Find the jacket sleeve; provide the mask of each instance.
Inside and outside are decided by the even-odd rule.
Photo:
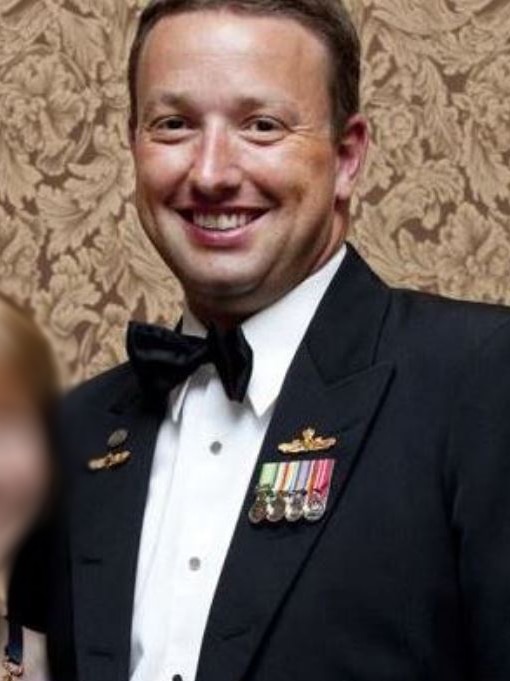
[[[458,559],[458,573],[464,609],[466,632],[473,676],[476,681],[508,681],[510,677],[510,322],[498,328],[478,349],[467,363],[463,387],[453,408],[446,479],[448,505]]]

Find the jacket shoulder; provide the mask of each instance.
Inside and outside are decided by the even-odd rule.
[[[391,301],[388,312],[386,328],[394,344],[413,348],[419,353],[436,355],[440,352],[443,357],[452,359],[476,353],[478,349],[484,346],[494,335],[508,336],[510,349],[510,308],[501,305],[454,300],[421,292],[399,289],[391,289]]]
[[[84,382],[68,391],[63,400],[63,407],[64,411],[84,405],[101,408],[114,404],[125,395],[132,392],[135,387],[136,390],[136,378],[130,364],[127,362],[110,369]]]

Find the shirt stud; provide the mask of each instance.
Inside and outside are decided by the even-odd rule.
[[[222,450],[223,446],[221,442],[217,441],[214,441],[210,446],[210,450],[214,455],[218,455]]]
[[[194,557],[189,560],[189,566],[191,570],[195,572],[201,569],[201,561],[198,557]]]

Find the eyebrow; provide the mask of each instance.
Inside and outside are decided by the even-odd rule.
[[[150,98],[144,107],[142,114],[143,119],[148,117],[158,106],[174,107],[178,108],[184,106],[186,102],[186,98],[182,95],[171,92],[163,92]]]
[[[191,97],[185,93],[168,91],[164,91],[149,99],[144,108],[142,116],[145,119],[159,106],[186,110],[192,108]],[[281,98],[261,95],[239,95],[235,101],[235,106],[240,109],[245,110],[250,110],[272,106],[279,106],[284,108],[291,114],[297,114],[291,103]]]

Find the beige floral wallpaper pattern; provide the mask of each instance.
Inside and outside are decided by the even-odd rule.
[[[137,14],[144,0],[0,0],[0,288],[30,309],[54,343],[66,383],[78,382],[124,359],[123,331],[130,316],[171,323],[179,316],[180,289],[143,236],[133,205],[133,171],[127,143],[125,65]],[[353,239],[375,269],[390,283],[468,299],[510,303],[510,2],[506,0],[350,0],[349,4],[362,32],[365,51],[363,101],[372,126],[373,142],[363,182],[353,206]]]

